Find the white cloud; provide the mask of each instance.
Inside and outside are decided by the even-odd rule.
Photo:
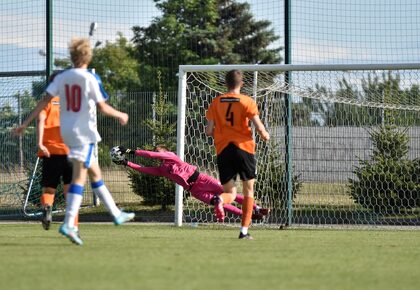
[[[310,64],[321,63],[325,64],[328,63],[340,63],[363,62],[372,59],[375,55],[368,53],[365,49],[362,53],[360,52],[361,48],[350,48],[337,41],[331,41],[317,40],[305,38],[297,38],[293,40],[292,49],[293,53],[292,58],[293,63],[306,63]]]
[[[46,27],[45,16],[35,17],[29,14],[6,14],[3,10],[0,14],[2,21],[0,28],[0,45],[11,45],[23,48],[35,48],[44,49],[46,40],[45,25]],[[70,20],[65,20],[54,18],[53,21],[54,32],[53,37],[54,49],[63,50],[67,50],[69,40],[75,36],[83,36],[88,37],[90,21]],[[118,32],[122,32],[126,37],[131,38],[132,34],[131,29],[132,25],[120,23],[98,23],[98,28],[92,38],[92,42],[99,40],[103,42],[108,41],[114,41]]]
[[[2,23],[0,27],[0,45],[15,45],[19,47],[30,48],[39,47],[43,47],[46,39],[45,34],[42,30],[45,30],[45,17],[33,17],[32,15],[12,14],[1,11],[0,16]]]

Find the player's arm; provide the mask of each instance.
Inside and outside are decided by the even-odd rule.
[[[156,167],[145,167],[141,165],[128,161],[127,164],[127,166],[139,172],[151,175],[160,176],[162,176],[161,171]]]
[[[176,161],[178,158],[177,156],[169,152],[159,152],[144,150],[138,149],[133,151],[136,156],[140,156],[142,157],[158,159],[165,160],[172,160]]]
[[[27,127],[39,114],[48,104],[53,97],[49,94],[46,94],[45,97],[40,100],[30,114],[22,123],[19,127],[15,128],[12,132],[13,135],[22,135]]]
[[[43,145],[43,141],[45,126],[45,121],[47,117],[45,111],[41,111],[38,116],[37,123],[36,133],[37,139],[38,148],[41,150],[46,157],[50,157],[50,154],[47,148]]]
[[[115,109],[111,106],[106,103],[105,101],[102,101],[97,103],[97,108],[98,106],[99,111],[105,115],[118,119],[121,125],[126,125],[128,121],[128,115]]]
[[[153,175],[161,176],[162,175],[158,167],[144,167],[143,165],[134,163],[129,161],[126,159],[124,154],[130,154],[134,155],[135,150],[130,149],[122,146],[117,146],[113,148],[112,148],[110,152],[111,159],[115,164],[127,166],[133,169],[142,173]]]
[[[147,158],[151,158],[165,160],[169,160],[178,161],[179,159],[176,155],[170,152],[158,152],[145,150],[137,149],[132,149],[126,148],[122,146],[118,146],[119,150],[124,154],[130,154],[138,156]]]
[[[269,134],[266,130],[265,127],[259,117],[259,115],[254,115],[251,119],[251,120],[254,125],[257,132],[264,141],[268,141],[270,139],[270,135]]]
[[[214,133],[215,125],[213,110],[214,105],[213,101],[210,105],[206,113],[207,124],[206,125],[205,129],[205,133],[208,137],[209,136],[213,137]]]
[[[205,130],[206,135],[209,136],[213,136],[214,132],[214,130],[215,124],[213,120],[208,120],[207,123]]]

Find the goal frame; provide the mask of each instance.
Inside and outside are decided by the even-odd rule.
[[[372,63],[368,64],[329,64],[315,65],[271,64],[263,64],[211,65],[179,65],[178,80],[177,137],[177,154],[182,161],[185,157],[185,132],[186,110],[187,86],[187,73],[196,72],[226,72],[230,70],[237,69],[243,71],[273,71],[293,73],[295,71],[342,71],[391,70],[420,70],[420,63]],[[176,184],[175,193],[175,215],[174,220],[175,226],[182,227],[183,207],[183,188]],[[288,175],[288,197],[290,201],[291,195],[292,173],[290,168]],[[288,201],[288,225],[292,225],[292,204]],[[288,139],[292,137],[291,115],[287,116],[287,126],[290,126]],[[291,148],[286,148],[287,153],[291,161]],[[291,96],[287,94],[286,96],[292,105],[290,100]]]

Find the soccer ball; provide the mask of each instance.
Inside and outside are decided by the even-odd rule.
[[[109,153],[112,161],[123,161],[125,159],[125,155],[123,154],[119,148],[120,147],[116,147],[118,146],[111,148],[111,149]]]

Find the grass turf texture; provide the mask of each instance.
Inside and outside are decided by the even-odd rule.
[[[362,230],[313,230],[293,229],[281,231],[270,229],[252,229],[253,241],[237,239],[238,229],[212,226],[205,226],[176,228],[168,225],[129,224],[119,227],[108,224],[81,224],[81,234],[85,244],[79,248],[57,233],[58,224],[53,224],[51,231],[43,231],[40,224],[0,224],[0,273],[1,289],[125,289],[183,289],[401,289],[419,289],[420,263],[420,231]]]

